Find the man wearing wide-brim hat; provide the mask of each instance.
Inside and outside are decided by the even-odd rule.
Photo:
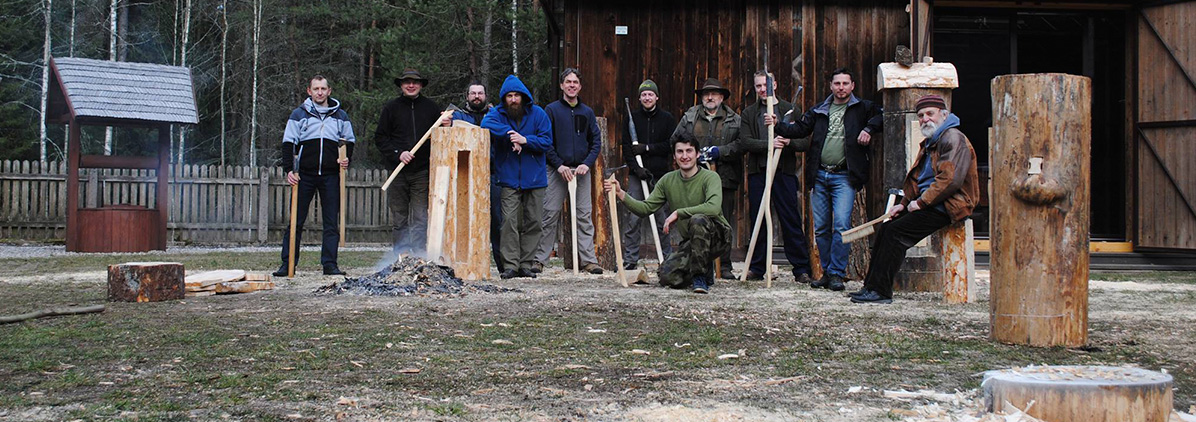
[[[405,69],[394,81],[401,91],[401,95],[387,103],[382,109],[375,135],[375,143],[390,170],[398,166],[400,162],[406,163],[406,167],[396,178],[387,192],[388,207],[391,212],[395,250],[401,252],[416,252],[425,250],[426,242],[428,199],[429,146],[424,146],[414,153],[410,152],[422,135],[432,126],[445,123],[437,121],[443,109],[436,102],[421,94],[422,89],[430,82],[415,69]]]
[[[724,149],[738,138],[741,124],[741,117],[723,102],[730,96],[730,90],[726,88],[715,78],[708,78],[694,91],[700,103],[685,111],[672,136],[677,137],[681,132],[691,132],[699,142],[702,148],[703,155],[715,168],[721,179],[723,192],[722,199],[723,215],[730,221],[735,221],[735,203],[742,180],[742,153]],[[727,279],[735,279],[731,269],[730,254],[728,250],[721,258],[721,272],[717,277]]]

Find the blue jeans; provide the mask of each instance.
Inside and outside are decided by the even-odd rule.
[[[850,221],[856,191],[851,186],[847,171],[834,173],[819,169],[817,173],[811,203],[815,229],[816,242],[820,253],[820,263],[824,273],[845,277],[850,250],[850,246],[843,243],[841,239],[841,232],[850,229]]]

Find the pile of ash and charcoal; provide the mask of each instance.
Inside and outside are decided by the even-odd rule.
[[[452,268],[436,264],[423,259],[409,256],[403,256],[386,268],[374,274],[359,278],[347,278],[342,282],[336,282],[319,288],[314,292],[318,294],[389,296],[430,296],[434,295],[459,296],[475,293],[491,293],[520,292],[520,290],[500,287],[488,284],[477,284],[467,283],[456,277]]]

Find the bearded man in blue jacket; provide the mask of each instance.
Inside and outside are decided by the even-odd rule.
[[[503,263],[500,277],[504,279],[515,277],[535,277],[532,266],[542,230],[541,217],[543,213],[545,190],[548,184],[546,171],[546,152],[552,148],[552,125],[546,112],[535,104],[530,91],[515,75],[509,75],[501,86],[500,92],[501,104],[488,111],[480,125],[491,132],[492,162],[497,171],[497,184],[501,187],[502,221],[500,248]]]
[[[339,101],[330,97],[331,90],[325,77],[316,74],[310,81],[307,90],[309,98],[290,115],[285,129],[281,148],[282,156],[282,166],[286,173],[288,184],[298,185],[298,212],[296,216],[296,243],[301,244],[302,230],[312,200],[318,193],[321,203],[323,230],[321,257],[322,270],[325,275],[344,275],[337,265],[338,244],[340,240],[338,226],[340,195],[339,186],[340,168],[348,168],[349,158],[338,159],[339,140],[344,139],[346,144],[347,157],[351,157],[354,151],[355,137],[347,113],[341,109]],[[283,265],[272,275],[280,277],[286,276],[290,238],[284,236],[281,255]],[[299,262],[299,248],[296,248],[295,263]],[[298,168],[293,164],[298,161]]]

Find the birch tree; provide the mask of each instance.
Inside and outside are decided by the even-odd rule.
[[[226,135],[227,131],[226,122],[226,103],[227,67],[227,39],[229,30],[227,16],[227,2],[222,0],[222,4],[218,7],[221,13],[222,33],[221,42],[220,67],[220,133],[219,137],[220,143],[220,165],[224,167],[226,158]]]
[[[261,21],[263,6],[263,0],[253,0],[253,18],[252,43],[253,47],[252,70],[251,105],[250,120],[250,166],[257,166],[257,145],[256,141],[258,93],[258,80],[260,49],[260,41]]]
[[[179,66],[186,67],[188,36],[190,30],[191,18],[192,0],[186,0],[183,12],[183,28],[179,53],[180,57],[180,61]],[[183,164],[185,151],[186,137],[186,131],[185,127],[180,127],[177,155],[177,164]]]
[[[48,162],[47,155],[47,136],[46,117],[48,97],[49,79],[50,59],[52,43],[51,34],[52,0],[44,0],[43,3],[44,27],[45,26],[42,68],[40,114],[39,122],[40,130],[39,143],[40,161],[43,165]]]

